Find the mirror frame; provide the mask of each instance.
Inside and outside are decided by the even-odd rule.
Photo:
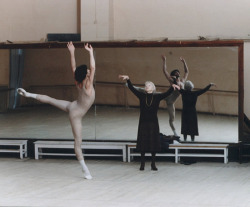
[[[205,41],[201,40],[197,41],[170,41],[166,40],[160,41],[140,41],[135,40],[131,41],[110,41],[96,42],[88,41],[94,48],[118,48],[153,47],[210,47],[238,47],[238,142],[243,141],[244,137],[243,136],[244,108],[244,76],[243,72],[244,68],[244,40],[221,40]],[[67,48],[67,42],[55,42],[21,43],[17,43],[0,43],[0,49],[42,49],[63,48],[63,49]],[[75,48],[84,48],[84,42],[74,42]]]

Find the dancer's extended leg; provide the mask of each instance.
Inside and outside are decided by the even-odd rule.
[[[74,138],[74,147],[76,156],[81,165],[84,174],[84,178],[88,179],[92,179],[92,177],[86,164],[85,163],[83,156],[81,147],[82,141],[82,126],[81,117],[75,117],[70,114],[70,120],[72,128],[72,130]]]
[[[46,95],[43,95],[26,92],[24,89],[20,88],[18,88],[17,91],[19,94],[25,97],[29,98],[33,98],[43,103],[46,103],[54,106],[62,110],[67,112],[68,111],[68,107],[71,102],[62,100],[60,100],[50,97]]]

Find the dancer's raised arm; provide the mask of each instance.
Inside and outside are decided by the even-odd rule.
[[[75,53],[75,48],[72,42],[68,42],[67,45],[69,52],[70,52],[71,66],[72,72],[74,77],[74,73],[76,68]]]
[[[164,75],[165,75],[170,84],[173,84],[175,82],[173,78],[169,73],[167,70],[167,59],[165,55],[162,55],[161,57],[163,61],[163,67],[162,67]]]
[[[185,60],[183,57],[180,57],[181,62],[184,64],[184,75],[181,81],[184,82],[186,81],[189,73],[189,70]]]
[[[128,88],[138,97],[143,93],[145,92],[141,92],[136,89],[131,82],[129,76],[127,75],[119,75],[118,77],[123,80],[126,80],[128,85]]]
[[[166,57],[165,55],[160,56],[162,57],[163,63],[163,72],[166,78],[170,83],[171,84],[173,84],[174,81],[170,74],[169,74],[167,70]]]
[[[93,85],[94,78],[95,72],[95,61],[94,57],[93,50],[92,46],[90,44],[86,43],[85,45],[85,49],[89,52],[90,60],[90,74],[89,78],[90,82],[89,80],[87,87],[91,85]]]

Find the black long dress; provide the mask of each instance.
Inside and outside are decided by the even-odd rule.
[[[207,91],[208,91],[211,86],[211,84],[210,84],[203,89],[195,91],[190,91],[181,89],[180,92],[182,95],[182,101],[183,105],[181,121],[181,134],[189,135],[193,135],[197,136],[199,135],[198,128],[198,122],[196,109],[196,105],[198,97]]]
[[[144,92],[141,92],[136,89],[135,89],[130,80],[127,80],[128,86],[131,91],[137,96],[140,102],[140,114],[138,130],[137,141],[137,145],[136,149],[140,152],[160,152],[161,150],[161,146],[159,134],[159,126],[157,114],[159,106],[161,100],[165,98],[172,93],[173,89],[172,86],[167,92],[163,93],[156,93],[158,94],[153,93],[149,94]]]

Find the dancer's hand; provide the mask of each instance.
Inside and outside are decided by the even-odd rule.
[[[84,46],[86,50],[93,53],[93,49],[91,45],[87,43],[84,45]]]
[[[165,55],[161,55],[163,61],[165,62],[166,60],[166,56]]]
[[[73,52],[74,54],[75,48],[71,40],[70,42],[67,43],[68,50],[72,53]]]
[[[217,87],[218,86],[214,83],[210,83],[211,86]]]
[[[176,89],[180,90],[180,86],[176,85],[177,84],[172,84],[172,86],[174,89],[175,91]]]
[[[119,75],[118,77],[124,80],[128,80],[129,78],[129,76],[125,75]]]
[[[185,59],[182,57],[180,57],[181,62],[185,63]]]

